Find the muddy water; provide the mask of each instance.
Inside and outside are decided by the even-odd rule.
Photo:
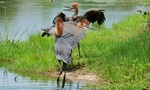
[[[5,69],[4,68],[0,68],[0,90],[61,90],[60,88],[58,89],[57,85],[55,80],[44,79],[40,78],[32,79],[29,77],[25,76],[21,76],[21,75],[10,72],[9,72]],[[91,89],[87,89],[85,85],[86,84],[75,82],[71,82],[67,81],[65,85],[65,88],[62,90],[81,90],[81,89],[85,90],[89,90]]]

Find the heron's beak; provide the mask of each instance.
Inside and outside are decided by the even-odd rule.
[[[42,29],[40,30],[44,31],[41,36],[44,37],[45,35],[50,36],[50,34],[46,32],[48,31],[46,29]]]
[[[45,35],[49,36],[51,35],[45,32],[43,32],[41,36],[44,37]]]
[[[75,9],[71,7],[67,6],[63,6],[67,9],[64,9],[64,11],[68,11],[75,12]]]
[[[46,34],[48,38],[50,35],[48,32],[52,29],[42,29],[40,30],[44,31],[41,36],[44,37]]]

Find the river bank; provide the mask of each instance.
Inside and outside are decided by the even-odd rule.
[[[150,60],[149,62],[150,56],[150,41],[149,43],[150,35],[150,31],[147,25],[147,17],[143,17],[141,14],[136,14],[128,17],[124,20],[117,23],[118,24],[113,24],[112,28],[109,29],[104,26],[98,27],[93,30],[94,31],[87,32],[86,36],[82,42],[81,40],[81,58],[78,57],[77,49],[74,50],[72,55],[73,59],[71,65],[67,66],[71,68],[77,68],[67,73],[68,79],[74,78],[87,82],[91,82],[86,80],[93,78],[93,82],[95,82],[97,87],[100,87],[106,89],[140,89],[144,87],[149,87],[150,83],[149,84],[150,76],[149,72],[150,70]],[[27,72],[40,74],[44,76],[49,76],[49,74],[54,76],[58,75],[56,71],[60,68],[54,54],[53,50],[54,46],[54,37],[47,37],[41,38],[41,31],[36,34],[30,35],[29,39],[25,41],[10,41],[6,39],[0,43],[0,56],[1,67],[4,67],[11,71],[18,72]],[[98,82],[102,81],[104,82],[104,86],[101,86]],[[95,23],[94,26],[98,26]],[[97,82],[97,78],[99,79]]]

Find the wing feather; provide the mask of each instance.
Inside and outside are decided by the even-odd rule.
[[[87,10],[83,15],[83,17],[87,18],[89,22],[92,22],[93,23],[97,21],[99,25],[100,25],[105,22],[105,16],[103,11],[105,10],[100,10],[96,8],[94,8]]]

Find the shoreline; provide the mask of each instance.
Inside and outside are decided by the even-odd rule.
[[[109,83],[105,80],[99,77],[95,74],[90,72],[91,73],[85,72],[85,68],[83,68],[78,70],[68,71],[66,73],[66,80],[68,81],[69,80],[73,82],[83,83],[89,85],[95,85],[99,84],[104,85],[108,85]],[[43,75],[41,76],[51,77],[49,76],[56,77],[57,78],[59,74],[59,71],[53,71],[51,72],[45,72],[41,73],[43,72],[39,73]],[[63,73],[60,78],[63,79]]]

